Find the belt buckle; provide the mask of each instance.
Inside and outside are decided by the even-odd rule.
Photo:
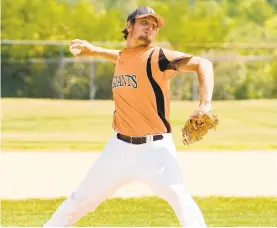
[[[132,138],[134,137],[130,136],[130,142],[132,145]]]
[[[152,142],[151,141],[151,139],[149,135],[145,136],[146,138],[146,143]]]
[[[153,135],[147,135],[146,138],[146,143],[149,143],[153,141]]]

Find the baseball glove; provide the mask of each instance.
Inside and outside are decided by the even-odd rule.
[[[186,145],[188,145],[201,140],[208,132],[211,129],[215,129],[215,128],[219,123],[219,119],[217,115],[211,112],[205,113],[198,111],[194,111],[190,117],[186,122],[185,125],[182,130],[183,142]]]

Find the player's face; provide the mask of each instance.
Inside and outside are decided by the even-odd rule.
[[[132,28],[130,35],[131,38],[136,40],[139,43],[146,44],[144,45],[149,45],[154,39],[156,35],[158,28],[158,26],[155,18],[150,16],[142,18],[137,18]]]

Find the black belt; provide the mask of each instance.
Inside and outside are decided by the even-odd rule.
[[[134,137],[128,136],[118,133],[117,134],[117,138],[123,141],[134,144],[142,144],[147,142],[147,137],[147,136],[138,137]],[[154,135],[151,137],[152,139],[152,141],[161,140],[163,139],[163,135]],[[150,138],[150,137],[149,135],[148,138]]]

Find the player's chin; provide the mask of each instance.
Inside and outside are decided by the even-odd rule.
[[[152,39],[148,36],[141,36],[140,35],[139,40],[145,44],[145,45],[149,45],[152,41]]]

